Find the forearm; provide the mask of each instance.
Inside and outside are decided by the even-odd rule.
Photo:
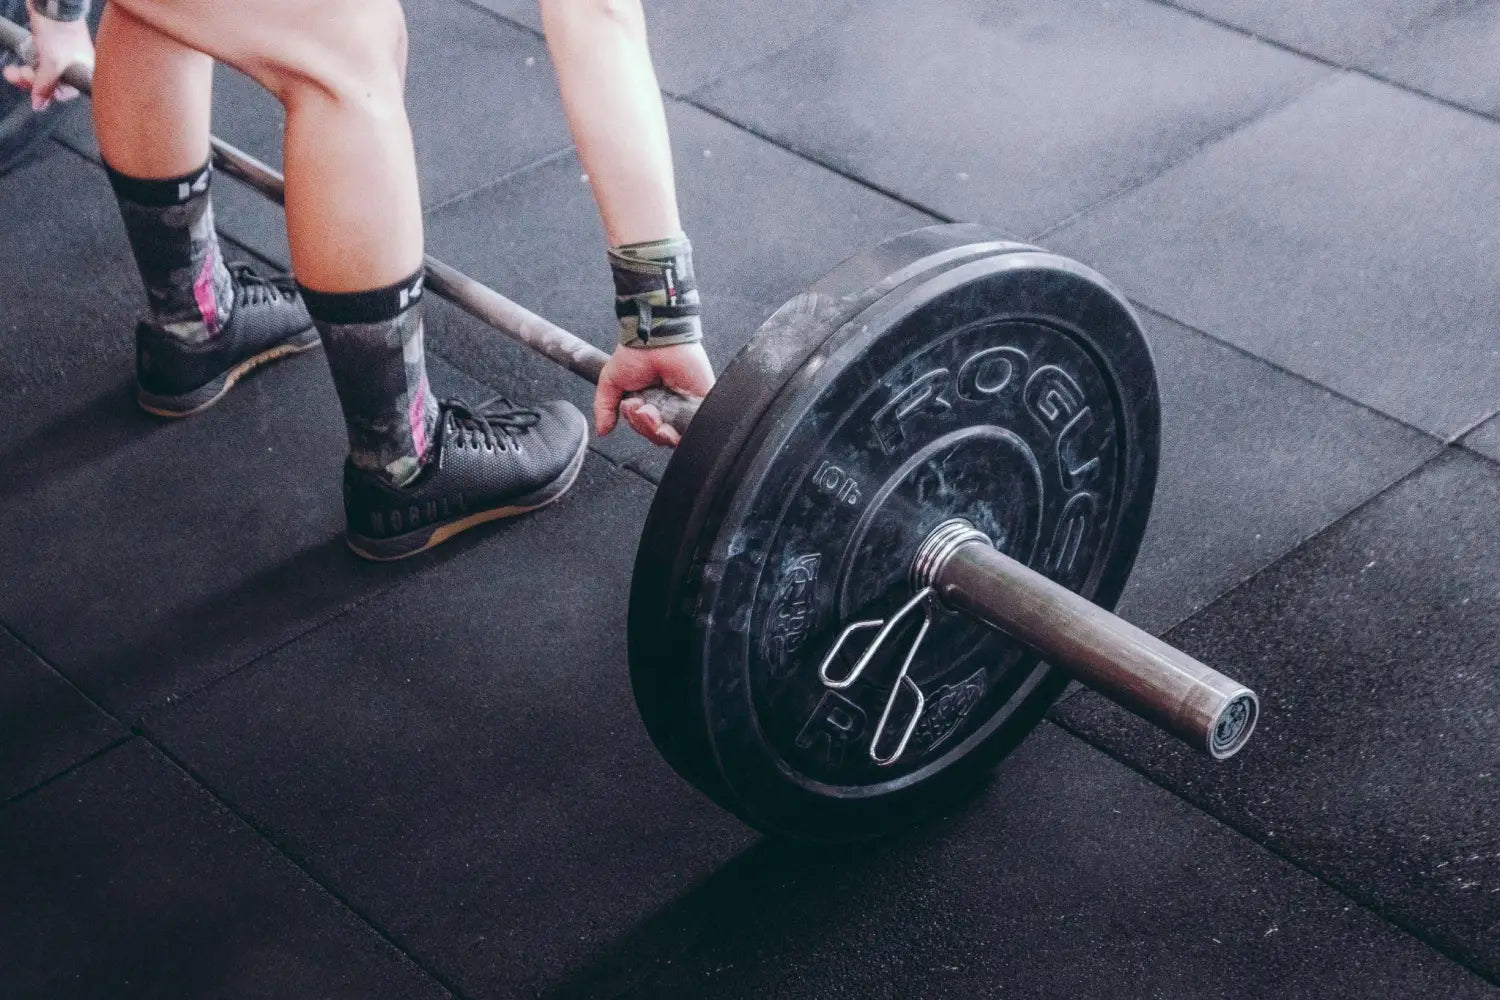
[[[614,246],[661,240],[681,233],[671,151],[661,96],[649,50],[640,0],[540,0],[543,24],[572,133],[598,205],[609,243]]]

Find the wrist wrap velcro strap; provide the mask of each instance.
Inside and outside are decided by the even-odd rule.
[[[702,340],[699,296],[693,268],[691,243],[684,234],[666,239],[611,248],[608,253],[616,294],[616,314],[620,324],[620,343],[627,347],[650,348],[696,343]]]
[[[57,21],[73,21],[81,19],[87,15],[90,9],[90,0],[31,0],[32,9],[38,14]]]

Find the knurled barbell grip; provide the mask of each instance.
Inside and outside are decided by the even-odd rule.
[[[427,288],[508,337],[596,385],[609,356],[597,348],[469,276],[429,255],[424,257]],[[252,155],[216,137],[210,137],[214,166],[278,204],[284,204],[284,175]],[[628,395],[638,396],[657,409],[665,422],[684,434],[701,401],[658,386]],[[29,58],[30,34],[20,26],[0,16],[0,44],[23,58]],[[92,73],[86,66],[72,66],[63,76],[64,81],[86,94],[92,94]]]
[[[1227,758],[1243,747],[1251,735],[1258,713],[1258,700],[1249,689],[1054,582],[978,539],[958,544],[932,572],[930,582],[942,603],[999,629],[1041,652],[1047,661],[1126,708],[1217,759]]]

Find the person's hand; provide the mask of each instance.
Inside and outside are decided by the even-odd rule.
[[[680,441],[680,433],[664,421],[659,411],[639,398],[622,399],[625,393],[662,385],[682,395],[701,398],[713,387],[715,379],[711,364],[701,344],[682,344],[655,348],[617,347],[600,376],[594,404],[594,412],[597,434],[605,436],[617,425],[617,414],[622,415],[634,430],[657,445],[676,446]]]
[[[94,49],[86,18],[69,21],[57,21],[31,10],[28,3],[32,41],[36,57],[32,65],[4,67],[3,74],[8,82],[30,93],[34,111],[44,111],[54,100],[67,101],[79,96],[78,90],[60,81],[62,76],[72,65],[80,64],[92,69],[94,64]]]

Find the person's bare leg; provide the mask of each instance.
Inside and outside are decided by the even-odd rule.
[[[163,34],[131,15],[125,8],[110,3],[103,13],[96,40],[98,56],[94,77],[93,104],[96,133],[104,160],[115,170],[136,178],[159,179],[178,177],[202,168],[209,158],[213,68],[213,59]]]
[[[287,217],[295,269],[303,286],[327,292],[351,292],[394,283],[413,276],[422,266],[423,222],[412,139],[404,104],[406,36],[399,4],[369,0],[373,12],[348,24],[353,51],[328,67],[308,67],[318,85],[308,86],[305,79],[279,93],[287,112],[285,143]]]
[[[93,106],[100,148],[147,294],[149,314],[137,327],[138,400],[148,411],[165,416],[184,416],[214,405],[249,367],[275,356],[268,352],[284,347],[279,341],[307,330],[306,316],[295,317],[274,343],[254,344],[240,357],[219,357],[235,306],[235,281],[224,261],[215,228],[210,189],[209,147],[213,60],[154,29],[122,7],[110,4],[103,14],[98,35]]]
[[[286,109],[285,151],[288,227],[298,287],[261,279],[236,294],[233,318],[222,335],[178,352],[180,358],[216,357],[265,338],[259,325],[239,322],[271,296],[311,318],[324,345],[349,432],[350,452],[343,479],[350,546],[372,559],[410,556],[474,526],[551,503],[570,488],[587,454],[587,429],[581,413],[564,401],[524,409],[499,400],[477,408],[457,402],[443,410],[434,402],[426,376],[422,318],[422,220],[414,153],[404,105],[406,42],[404,16],[398,0],[320,0],[316,4],[274,0],[110,0],[136,23],[162,35],[156,48],[171,48],[166,39],[238,69],[270,91]],[[174,199],[207,187],[207,170],[202,175],[151,181],[122,175],[127,189],[159,200],[160,229],[183,214]],[[124,118],[184,114],[184,121],[155,125],[184,129],[201,124],[207,109],[157,108],[150,92],[137,92],[105,109]],[[142,73],[139,55],[112,44],[108,55],[121,72]],[[451,448],[466,452],[454,462],[429,460]],[[121,157],[146,154],[115,137]],[[151,66],[145,75],[162,77],[161,66]],[[177,150],[189,162],[190,147]]]
[[[396,485],[412,480],[426,461],[439,414],[426,379],[421,314],[422,219],[412,141],[404,107],[405,19],[398,0],[322,0],[318,3],[287,3],[282,0],[111,0],[135,19],[176,43],[238,68],[270,91],[285,107],[285,199],[292,260],[306,307],[321,334],[348,425],[353,464]],[[133,95],[138,116],[155,114],[148,92]],[[120,72],[139,72],[133,52],[114,68]],[[161,117],[183,110],[170,101]]]
[[[207,153],[211,57],[236,67],[270,90],[285,105],[286,206],[294,266],[303,285],[329,292],[361,290],[403,279],[421,264],[422,219],[411,137],[404,107],[405,30],[401,8],[395,0],[329,0],[315,4],[289,4],[272,0],[127,0],[109,5],[101,31],[97,89],[115,88],[118,101],[106,94],[100,138],[106,157],[127,173],[137,163],[154,164],[153,144],[179,152],[178,162],[203,161]],[[129,49],[105,61],[112,37],[123,41],[125,22],[133,22],[147,37],[128,37]],[[129,105],[117,129],[110,109]],[[152,122],[133,139],[128,133],[149,118]]]

